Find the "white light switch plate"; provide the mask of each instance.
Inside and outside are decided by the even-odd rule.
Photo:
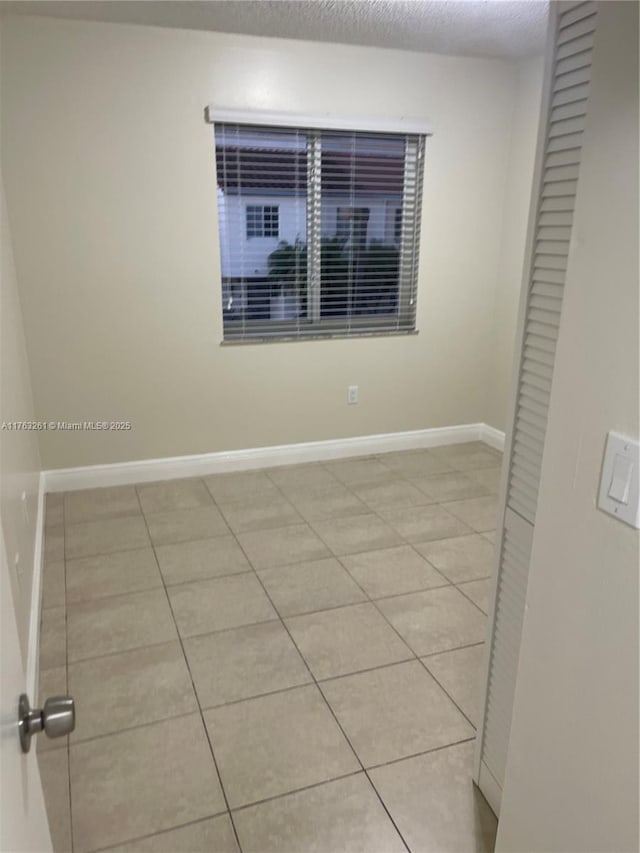
[[[598,501],[598,507],[604,511],[636,528],[640,528],[640,447],[638,441],[611,431],[607,436]]]

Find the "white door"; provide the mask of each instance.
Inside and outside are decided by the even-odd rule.
[[[45,853],[52,850],[51,841],[37,761],[34,740],[28,754],[22,753],[18,737],[17,718],[19,695],[25,691],[26,681],[18,637],[11,585],[3,535],[0,526],[0,680],[0,852],[5,853],[20,853],[26,851]]]
[[[592,0],[565,0],[551,4],[544,100],[528,244],[524,297],[522,301],[517,350],[517,367],[511,420],[505,451],[506,465],[501,492],[502,522],[497,551],[498,561],[486,656],[486,678],[483,716],[477,737],[475,779],[495,812],[499,814],[508,748],[538,494],[557,339],[560,333],[564,281],[570,254],[573,220],[587,113],[598,4]]]

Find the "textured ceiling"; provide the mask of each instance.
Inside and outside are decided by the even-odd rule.
[[[543,52],[548,0],[211,0],[205,3],[194,0],[122,0],[107,2],[101,0],[23,1],[0,3],[5,12],[206,30],[265,36],[365,45],[458,55],[512,59],[531,57]]]

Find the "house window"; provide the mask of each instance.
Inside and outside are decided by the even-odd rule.
[[[215,130],[222,282],[224,341],[241,341],[406,332],[415,331],[417,277],[424,142],[423,134],[329,130],[214,122]],[[256,238],[277,238],[277,244]]]
[[[279,236],[279,207],[276,205],[247,205],[246,210],[246,234],[247,238],[263,237],[276,238]]]
[[[394,222],[394,240],[395,244],[399,246],[401,242],[402,228],[402,209],[397,207],[395,211]]]

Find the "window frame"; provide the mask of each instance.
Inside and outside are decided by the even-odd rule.
[[[253,204],[247,203],[245,206],[245,227],[246,239],[279,239],[279,234],[280,228],[279,205],[268,204]],[[249,233],[251,226],[251,230],[260,231],[260,233]],[[250,213],[254,221],[250,226]],[[275,233],[271,233],[274,227],[275,220]],[[269,220],[269,226],[266,225]]]
[[[432,134],[430,126],[421,121],[401,120],[395,121],[322,117],[297,114],[227,110],[209,106],[206,112],[207,121],[213,124],[247,125],[253,128],[287,128],[307,134],[307,226],[308,268],[306,301],[307,309],[306,316],[290,320],[223,320],[223,344],[244,344],[313,339],[417,334],[416,319],[417,271],[419,255],[419,236],[423,196],[422,187],[426,138]],[[405,137],[405,171],[402,206],[402,239],[399,248],[398,305],[392,313],[328,318],[321,316],[320,231],[322,196],[320,182],[322,165],[321,135],[334,130],[361,133],[401,135]],[[413,246],[410,259],[402,249],[405,239],[411,239]],[[417,137],[412,141],[411,174],[407,165],[409,137]],[[413,205],[406,205],[407,196],[413,200]],[[239,282],[239,286],[246,288],[246,283]]]

